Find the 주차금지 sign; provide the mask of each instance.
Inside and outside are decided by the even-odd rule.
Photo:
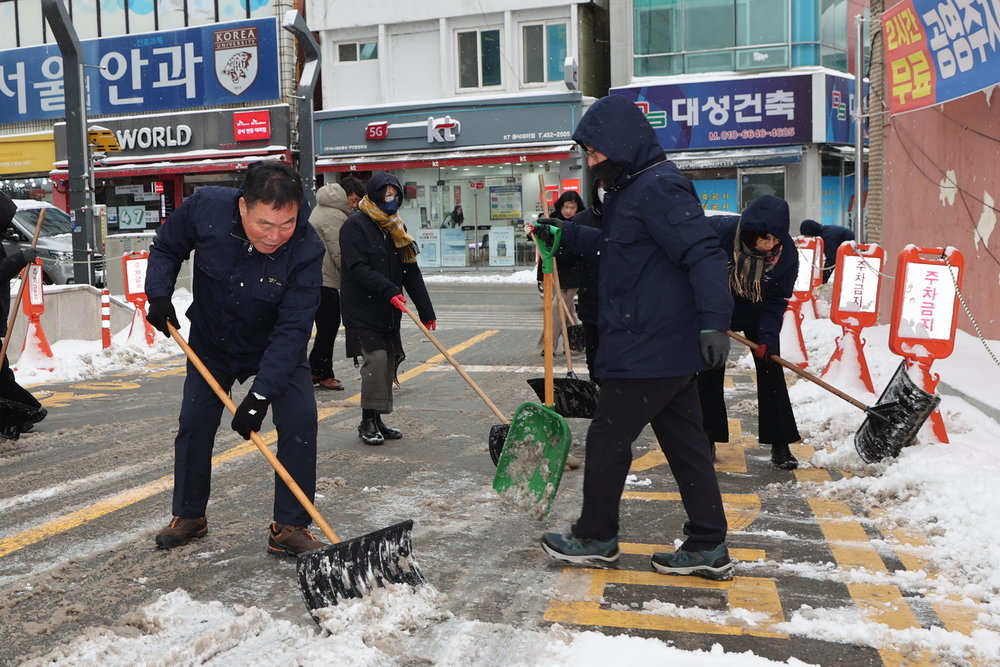
[[[891,114],[910,111],[945,102],[976,92],[1000,82],[1000,4],[993,2],[968,2],[961,0],[904,0],[883,14],[881,19],[885,45],[886,84]]]

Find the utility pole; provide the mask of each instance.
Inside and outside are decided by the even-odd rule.
[[[297,126],[299,157],[299,168],[303,181],[306,199],[311,207],[315,207],[316,203],[315,195],[316,185],[315,157],[313,127],[313,99],[320,66],[320,47],[310,31],[302,14],[297,10],[289,10],[283,19],[282,27],[292,33],[296,38],[304,58],[297,94]]]

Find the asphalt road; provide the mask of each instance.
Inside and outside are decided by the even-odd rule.
[[[506,506],[491,488],[493,469],[486,440],[495,417],[410,322],[404,322],[405,364],[394,411],[385,422],[404,430],[405,438],[376,448],[363,445],[357,437],[359,376],[348,360],[337,360],[336,370],[347,391],[316,390],[320,415],[318,508],[343,538],[355,536],[411,518],[415,553],[428,582],[448,596],[449,609],[457,616],[533,629],[555,622],[580,629],[658,637],[684,649],[723,647],[783,660],[793,656],[810,663],[856,665],[895,663],[901,654],[759,629],[788,619],[794,610],[854,608],[890,625],[896,616],[876,603],[899,590],[860,590],[845,578],[812,576],[789,565],[827,563],[838,569],[866,565],[898,570],[901,563],[864,546],[873,529],[860,520],[860,509],[810,497],[808,482],[836,472],[773,470],[752,434],[756,426],[753,378],[732,370],[729,393],[735,442],[720,448],[719,471],[731,527],[730,547],[741,563],[736,580],[722,585],[691,577],[666,577],[650,572],[648,554],[680,537],[684,517],[673,480],[648,428],[634,447],[636,483],[628,486],[622,510],[623,558],[613,569],[566,568],[545,556],[536,542],[541,532],[568,527],[579,509],[583,468],[567,469],[551,515],[541,523]],[[262,607],[276,617],[312,627],[298,591],[293,560],[264,553],[274,477],[259,452],[224,426],[219,432],[207,538],[168,552],[154,550],[153,534],[169,520],[173,441],[184,371],[181,355],[167,364],[94,381],[34,387],[51,412],[47,420],[17,441],[0,441],[0,588],[1,664],[11,664],[45,653],[90,625],[103,626],[179,587],[196,599]],[[535,396],[523,380],[539,375],[540,358],[534,348],[541,322],[540,300],[533,285],[434,285],[432,289],[442,340],[505,414]],[[651,600],[723,612],[739,608],[769,621],[753,627],[690,617],[638,613]],[[942,624],[933,611],[908,592],[903,602],[921,627]],[[581,462],[586,421],[570,420],[575,439],[570,461]],[[601,590],[600,600],[581,592]],[[268,421],[262,435],[273,442]]]

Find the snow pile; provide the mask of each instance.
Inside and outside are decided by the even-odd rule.
[[[430,273],[425,271],[423,276],[425,283],[465,283],[516,284],[533,284],[537,282],[536,268],[532,268],[506,273],[453,272]]]

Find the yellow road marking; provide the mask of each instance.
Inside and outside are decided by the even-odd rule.
[[[736,418],[729,418],[730,439],[729,443],[717,443],[717,460],[715,466],[716,470],[722,472],[747,473],[745,450],[739,441],[742,437],[742,428],[740,420]],[[634,460],[630,468],[630,472],[641,472],[660,465],[667,463],[666,457],[658,446]]]
[[[761,512],[761,500],[757,494],[724,494],[722,496],[729,532],[737,532],[744,529],[755,521]],[[621,499],[638,500],[651,500],[680,502],[681,498],[679,492],[657,492],[625,491]]]
[[[72,389],[76,389],[92,391],[108,391],[125,390],[139,388],[139,384],[131,382],[100,381],[90,382],[70,385]]]
[[[0,539],[0,558],[21,549],[133,504],[173,487],[173,475],[171,474],[106,498],[91,505],[50,520],[28,530]],[[253,442],[247,441],[211,458],[213,467],[257,450]],[[401,383],[420,375],[446,359],[439,354],[411,370],[399,375]],[[448,350],[454,355],[495,334],[497,330],[488,330]],[[318,417],[322,419],[346,409],[341,407],[318,410]],[[272,430],[261,435],[266,444],[271,445],[277,441],[277,432]],[[347,400],[360,402],[360,393]],[[100,394],[91,397],[104,396]]]
[[[544,615],[544,620],[572,624],[723,635],[750,635],[759,637],[788,638],[785,634],[734,625],[653,613],[644,613],[601,608],[606,585],[648,586],[673,589],[719,590],[726,595],[728,610],[743,609],[768,617],[760,625],[767,627],[785,621],[775,581],[769,578],[737,577],[725,582],[712,581],[692,576],[677,576],[648,572],[578,568],[564,568],[555,590],[567,591],[571,597],[584,597],[583,601],[551,599]]]
[[[666,552],[671,553],[675,550],[673,545],[666,545],[641,543],[619,542],[619,548],[621,552],[627,554],[652,556],[655,552]],[[750,561],[766,559],[766,554],[765,550],[759,549],[730,548],[729,552],[732,557],[739,560]]]
[[[39,399],[40,404],[49,408],[58,407],[66,407],[70,402],[74,400],[91,399],[107,397],[109,395],[104,393],[88,394],[77,394],[73,392],[51,392],[49,396]]]

